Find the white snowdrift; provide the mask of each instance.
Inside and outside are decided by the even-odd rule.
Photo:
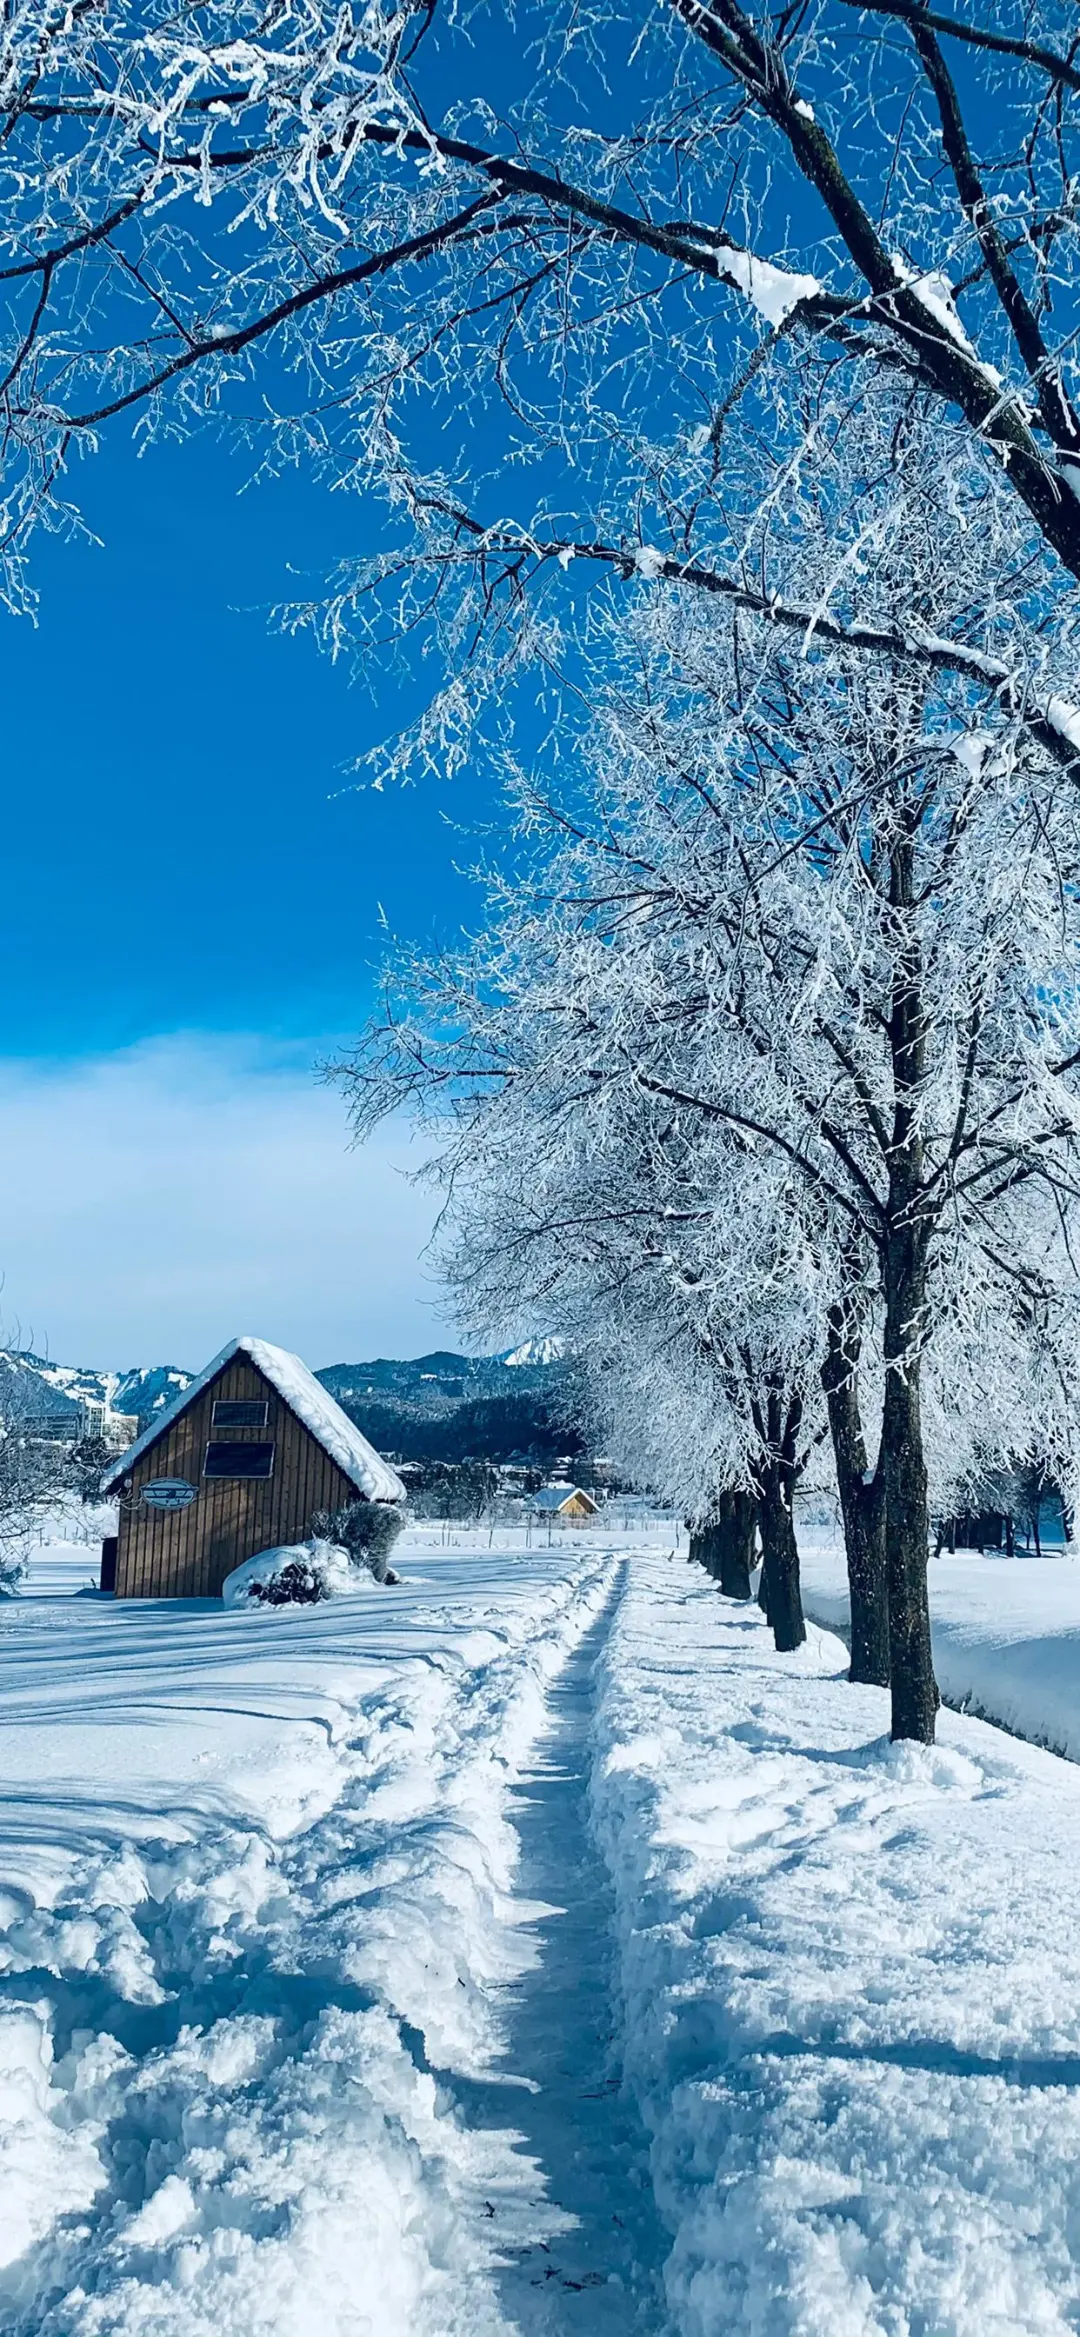
[[[607,1646],[593,1794],[595,1827],[615,1882],[625,2070],[651,2132],[654,2183],[674,2240],[666,2275],[670,2314],[681,2337],[1036,2337],[1075,2329],[1080,2301],[1080,1773],[977,1722],[944,1713],[936,1751],[888,1745],[886,1696],[845,1682],[846,1650],[817,1630],[797,1657],[777,1658],[758,1612],[721,1601],[713,1587],[648,1560],[640,1562]]]
[[[325,1541],[313,1540],[293,1545],[278,1546],[256,1554],[225,1577],[221,1595],[225,1607],[243,1606],[254,1611],[303,1613],[303,1603],[275,1605],[271,1599],[258,1595],[272,1591],[291,1568],[298,1568],[318,1586],[321,1599],[348,1596],[378,1587],[369,1569],[352,1566],[347,1550]]]
[[[44,2009],[26,2005],[0,2011],[0,2270],[14,2263],[49,2231],[56,2215],[58,2198],[69,2211],[87,2209],[105,2179],[93,2136],[66,2133],[62,2121],[65,2095],[51,2083],[51,2044],[43,2015]]]

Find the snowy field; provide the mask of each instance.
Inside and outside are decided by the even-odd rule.
[[[1080,1768],[949,1713],[934,1753],[888,1747],[886,1697],[845,1683],[843,1647],[819,1629],[796,1657],[776,1658],[762,1622],[640,1532],[613,1549],[594,1532],[530,1550],[434,1529],[399,1546],[405,1585],[305,1611],[112,1602],[85,1595],[91,1553],[65,1545],[40,1553],[27,1595],[0,1608],[4,1795],[0,1820],[0,2326],[7,2337],[715,2337],[1064,2337],[1080,2318]]]
[[[1080,1761],[1080,1560],[1068,1550],[1040,1558],[963,1552],[930,1560],[929,1580],[934,1660],[940,1688],[950,1703],[989,1718],[1024,1737]],[[826,1626],[846,1631],[849,1618],[843,1551],[800,1531],[804,1601],[807,1613]]]

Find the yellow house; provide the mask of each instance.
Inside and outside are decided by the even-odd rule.
[[[558,1485],[542,1489],[535,1497],[532,1505],[534,1513],[553,1522],[573,1524],[591,1521],[599,1514],[599,1505],[586,1490],[566,1485]]]

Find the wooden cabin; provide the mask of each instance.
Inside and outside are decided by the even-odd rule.
[[[585,1489],[565,1485],[543,1488],[535,1497],[532,1506],[536,1514],[550,1521],[571,1524],[589,1522],[599,1514],[599,1505]]]
[[[306,1539],[317,1511],[336,1509],[358,1499],[395,1504],[405,1500],[404,1484],[297,1356],[253,1337],[234,1339],[113,1464],[102,1479],[103,1493],[119,1498],[119,1524],[114,1549],[103,1548],[102,1585],[121,1597],[216,1598],[231,1571],[257,1552]]]

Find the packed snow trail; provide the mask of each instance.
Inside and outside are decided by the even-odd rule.
[[[587,1825],[597,1664],[625,1587],[625,1562],[611,1603],[587,1632],[547,1691],[549,1722],[509,1799],[511,1820],[521,1846],[513,1884],[519,1915],[532,1929],[536,1961],[505,1993],[506,2077],[502,2085],[479,2084],[471,2089],[470,2116],[489,2130],[505,2123],[534,2158],[563,2224],[542,2240],[515,2244],[511,2227],[507,2262],[497,2284],[508,2322],[525,2337],[655,2337],[666,2326],[660,2272],[669,2244],[656,2213],[649,2174],[648,2143],[638,2113],[621,2086],[612,1986],[614,1905],[610,1882]],[[494,2207],[493,2237],[501,2239],[502,2204]]]
[[[655,1553],[606,1551],[584,1538],[541,1552],[412,1546],[405,1588],[298,1611],[93,1601],[54,1592],[0,1610],[0,2323],[4,2337],[1056,2337],[1080,2327],[1080,1767],[946,1712],[936,1749],[889,1745],[886,1694],[848,1684],[841,1644],[812,1626],[806,1648],[778,1658],[758,1610],[727,1603],[700,1571]]]

